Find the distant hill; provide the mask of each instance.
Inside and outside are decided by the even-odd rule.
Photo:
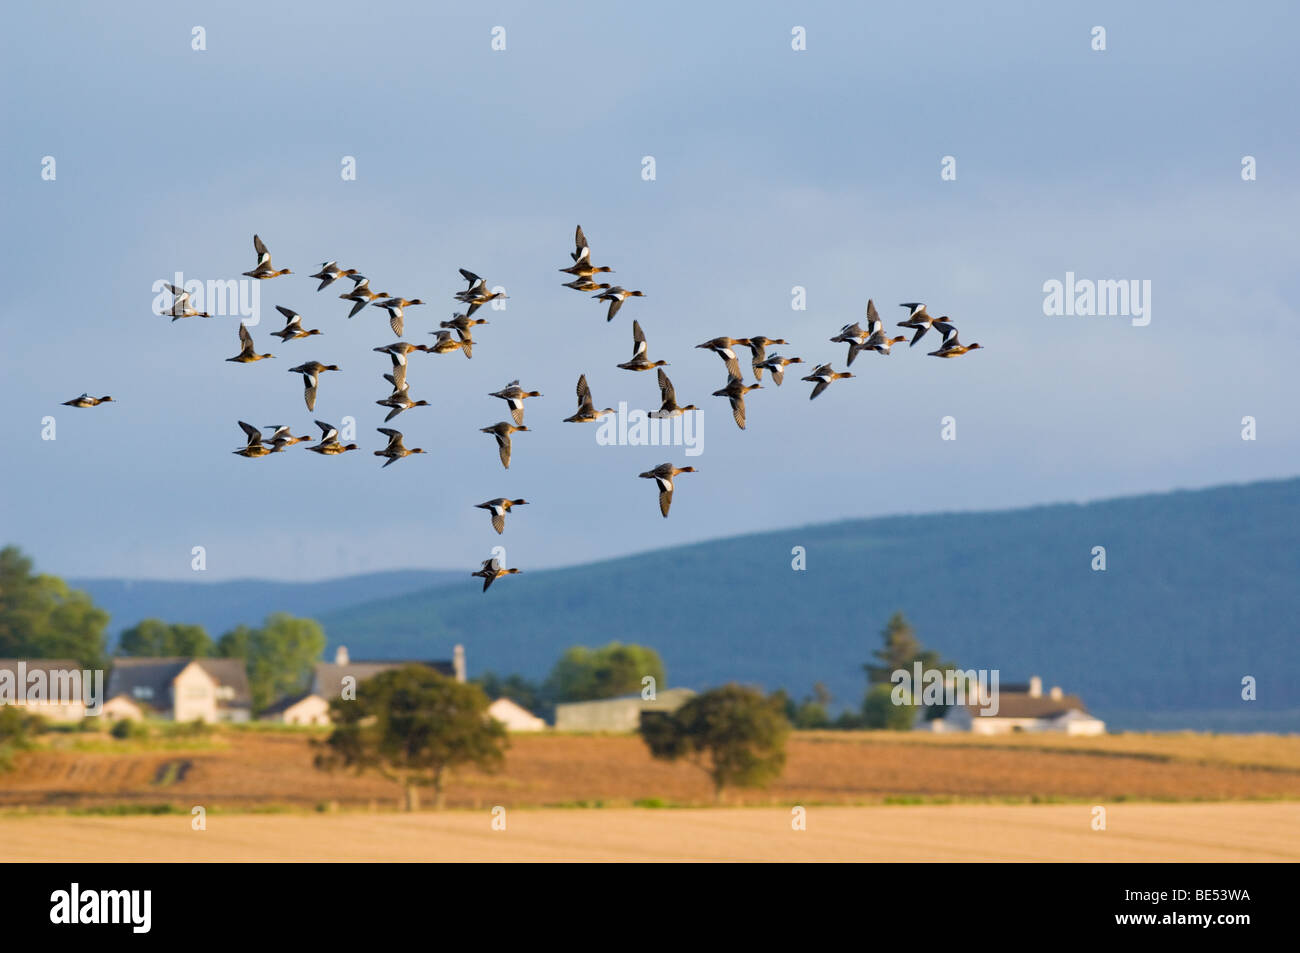
[[[465,578],[460,573],[420,571],[397,571],[366,574],[326,581],[306,583],[243,580],[220,582],[137,581],[113,579],[67,580],[72,587],[88,592],[97,604],[110,613],[110,644],[114,644],[119,633],[145,618],[156,617],[166,621],[202,624],[213,638],[241,623],[258,624],[273,610],[309,617],[343,607],[404,594]]]
[[[1300,710],[1300,653],[1294,648],[1300,607],[1300,479],[989,513],[888,517],[762,533],[652,552],[575,568],[531,572],[501,580],[485,595],[467,572],[453,582],[414,591],[399,601],[374,601],[331,611],[309,598],[332,643],[346,643],[354,657],[432,657],[446,655],[454,642],[465,642],[471,673],[489,669],[540,678],[566,646],[619,640],[650,644],[663,655],[672,685],[702,687],[734,679],[803,694],[820,679],[841,703],[857,705],[864,689],[862,669],[890,612],[905,611],[923,642],[964,667],[1000,668],[1002,681],[1023,681],[1032,673],[1081,696],[1096,714],[1196,712],[1200,728],[1214,727],[1217,711],[1236,730],[1249,730],[1258,711],[1275,731],[1283,709]],[[1258,679],[1258,702],[1240,701],[1241,679],[1248,674]],[[1091,571],[1092,547],[1106,546],[1107,571]],[[794,546],[806,548],[807,570],[790,568]],[[186,620],[195,614],[178,609],[162,615]]]

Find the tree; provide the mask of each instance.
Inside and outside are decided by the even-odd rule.
[[[797,730],[811,730],[829,728],[832,723],[828,713],[832,698],[830,692],[822,682],[816,682],[813,687],[812,695],[805,698],[799,705],[795,706],[791,720]]]
[[[641,693],[643,685],[642,679],[647,676],[654,677],[657,687],[663,687],[665,680],[663,663],[656,651],[644,646],[613,642],[595,650],[580,646],[570,647],[554,666],[545,684],[545,691],[554,701],[563,702],[594,700]]]
[[[863,727],[880,730],[910,730],[915,723],[916,709],[909,698],[909,703],[901,705],[895,704],[892,697],[893,688],[886,684],[876,684],[868,689],[863,705]]]
[[[258,711],[270,705],[277,698],[306,689],[314,662],[324,653],[326,638],[322,627],[314,620],[294,617],[285,613],[272,613],[265,621],[262,627],[254,629],[242,625],[224,634],[219,641],[218,650],[222,657],[241,658],[246,662],[253,708]]]
[[[783,696],[776,694],[767,697],[755,689],[732,683],[693,697],[675,712],[647,712],[643,720],[642,735],[653,757],[671,761],[686,758],[706,772],[714,785],[715,798],[721,802],[727,786],[762,787],[780,775],[785,763],[785,742],[791,726],[785,716]]]
[[[89,595],[79,590],[72,590],[59,577],[32,573],[33,562],[16,547],[8,546],[0,550],[0,657],[41,658],[72,658],[84,667],[92,669],[102,667],[105,654],[105,629],[109,620],[108,613],[94,605]]]
[[[167,623],[154,617],[142,621],[121,633],[117,648],[117,655],[132,657],[143,657],[156,656],[207,657],[213,654],[215,646],[202,626],[182,623]]]
[[[938,667],[941,663],[937,652],[923,649],[913,629],[901,612],[894,612],[881,633],[883,647],[873,652],[873,657],[884,664],[876,665],[868,664],[864,666],[870,684],[890,684],[892,672],[902,669],[911,671],[914,662],[921,661],[925,670]]]
[[[411,665],[379,674],[359,683],[356,700],[337,698],[331,702],[330,715],[334,727],[327,740],[315,743],[322,749],[314,763],[323,770],[349,769],[358,774],[371,770],[403,786],[406,810],[416,810],[419,805],[418,788],[432,786],[436,809],[444,805],[444,787],[449,771],[465,764],[490,772],[500,769],[508,742],[504,726],[487,716],[488,698],[476,684],[462,684],[423,665]]]
[[[885,715],[879,701],[872,701],[874,687],[893,684],[893,673],[900,670],[912,675],[916,663],[920,662],[923,671],[954,668],[952,663],[942,661],[938,652],[923,648],[913,629],[901,612],[894,612],[881,633],[883,646],[871,654],[882,664],[875,665],[868,663],[864,668],[868,677],[868,693],[862,710],[870,727],[895,727],[903,722],[902,716],[890,718]],[[926,719],[940,717],[946,710],[946,706],[927,706]],[[908,715],[906,727],[911,727],[915,717]],[[889,723],[876,725],[878,721]],[[869,711],[868,705],[875,706]],[[920,686],[915,686],[917,694]]]
[[[246,660],[249,656],[252,638],[253,629],[245,624],[241,624],[222,634],[216,643],[216,656],[223,658],[237,658]]]
[[[0,774],[13,769],[13,757],[17,752],[27,750],[33,747],[35,736],[45,730],[45,721],[41,716],[28,713],[18,706],[6,705],[0,707]]]

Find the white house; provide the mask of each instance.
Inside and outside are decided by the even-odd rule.
[[[293,725],[330,725],[329,702],[320,695],[308,692],[282,698],[259,714],[259,720],[272,721]]]
[[[508,732],[531,732],[542,731],[546,729],[546,722],[508,698],[502,697],[492,702],[488,709],[489,716],[504,725]]]
[[[996,695],[996,711],[985,711],[978,702],[951,707],[942,718],[917,721],[916,730],[936,732],[965,732],[987,735],[1006,734],[1016,732],[1055,732],[1080,736],[1105,734],[1105,723],[1089,713],[1078,695],[1066,695],[1059,687],[1054,686],[1044,695],[1040,676],[1032,676],[1028,684],[1011,684],[1000,687]]]
[[[242,722],[250,718],[251,698],[244,660],[212,658],[127,658],[114,659],[107,693],[109,700],[104,707],[116,717],[138,717],[148,711],[179,722],[199,720],[210,723],[219,721]]]

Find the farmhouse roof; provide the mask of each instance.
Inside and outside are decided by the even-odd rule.
[[[1088,713],[1083,701],[1076,695],[1070,694],[1055,698],[1046,695],[1034,696],[1026,692],[1002,690],[997,693],[998,709],[996,715],[980,715],[980,717],[1025,718],[1054,718],[1074,710]],[[977,702],[967,706],[978,716],[982,707]]]
[[[172,683],[179,673],[192,662],[204,670],[219,686],[231,689],[234,696],[219,703],[228,707],[246,707],[252,704],[245,663],[243,659],[168,657],[127,657],[114,659],[107,696],[111,698],[123,694],[135,697],[137,689],[146,688],[154,700],[166,699]]]
[[[380,661],[350,661],[344,664],[321,662],[315,663],[312,693],[329,700],[340,696],[344,677],[351,675],[358,683],[378,674],[410,665],[423,665],[449,677],[455,677],[455,667],[451,660],[384,660]]]

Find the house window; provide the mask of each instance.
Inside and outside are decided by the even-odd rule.
[[[152,687],[146,686],[138,686],[133,689],[133,696],[139,699],[152,699],[154,694]]]
[[[232,700],[235,696],[235,692],[232,686],[221,685],[216,688],[216,698],[220,700]]]
[[[185,687],[184,697],[188,699],[203,699],[208,697],[208,693],[204,686],[197,685]]]

